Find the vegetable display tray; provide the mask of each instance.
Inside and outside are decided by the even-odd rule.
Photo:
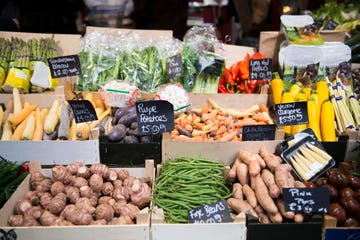
[[[300,180],[305,181],[313,181],[324,173],[330,168],[336,164],[335,160],[329,155],[321,144],[315,139],[311,136],[306,136],[282,152],[281,155],[282,159],[287,163],[291,165],[295,174]]]

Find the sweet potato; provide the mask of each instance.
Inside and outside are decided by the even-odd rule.
[[[257,213],[255,211],[250,205],[247,201],[239,199],[233,198],[228,198],[227,201],[228,204],[231,209],[232,209],[238,214],[242,212],[242,213],[249,214],[255,217],[258,217]]]
[[[228,177],[229,181],[235,181],[236,179],[237,174],[236,170],[238,165],[240,162],[241,161],[237,158],[236,158],[230,169],[228,173]]]
[[[283,220],[282,216],[279,212],[275,212],[277,213],[271,214],[269,213],[268,215],[272,223],[281,223]]]
[[[253,182],[254,180],[254,185],[255,195],[259,203],[264,209],[268,214],[276,214],[278,211],[278,209],[274,201],[271,197],[269,193],[268,189],[265,184],[260,175],[260,174],[252,178]]]
[[[242,186],[240,183],[236,182],[237,183],[233,183],[232,186],[232,197],[238,199],[243,199],[243,195]]]
[[[291,165],[286,163],[282,163],[284,164],[281,164],[276,167],[274,175],[275,175],[275,181],[278,186],[280,189],[285,188],[289,188],[290,186],[289,179],[289,175],[291,175]]]
[[[243,149],[240,149],[238,153],[238,159],[248,165],[249,173],[250,175],[255,176],[260,173],[261,169],[260,159],[258,158],[257,154],[253,153]]]
[[[254,211],[258,214],[260,222],[261,223],[266,224],[271,223],[271,222],[268,216],[264,210],[261,206],[262,205],[257,205],[259,206],[256,206],[254,210],[256,210]]]
[[[269,169],[266,168],[262,170],[261,175],[262,178],[266,186],[268,187],[270,196],[273,198],[278,198],[281,192],[279,188],[276,184],[275,182],[275,178],[273,174]]]
[[[267,167],[272,171],[274,172],[276,167],[280,164],[282,163],[282,159],[278,156],[272,153],[270,153],[266,147],[263,146],[259,148],[259,154],[265,162]]]
[[[296,212],[291,211],[287,211],[285,210],[285,206],[284,199],[281,197],[280,197],[276,199],[276,203],[280,213],[284,218],[289,219],[294,219],[295,213]]]
[[[242,185],[250,183],[249,182],[249,174],[248,167],[245,163],[241,162],[240,161],[237,165],[236,170],[236,175],[238,180]]]
[[[302,223],[304,219],[304,215],[301,213],[295,213],[294,220],[294,222],[298,223]]]
[[[250,205],[250,206],[254,208],[258,205],[257,198],[256,198],[254,190],[247,184],[246,184],[242,186],[242,190],[245,197],[247,201]]]

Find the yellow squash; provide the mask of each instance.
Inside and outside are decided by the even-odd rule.
[[[320,128],[320,119],[318,113],[318,109],[316,101],[314,98],[310,97],[307,102],[308,121],[308,123],[307,127],[311,128],[319,141],[323,141],[322,140]]]
[[[319,103],[320,105],[322,104],[324,100],[329,99],[329,90],[328,85],[326,80],[321,80],[316,83],[316,90],[315,88],[316,92],[317,90]]]
[[[335,116],[334,107],[330,100],[326,99],[322,104],[320,118],[320,129],[321,131],[322,141],[326,142],[337,141],[337,139],[335,129]]]
[[[291,93],[287,91],[288,92],[283,92],[282,96],[281,101],[282,104],[287,103],[295,102],[294,101],[294,97]],[[291,134],[292,132],[292,126],[290,125],[283,127],[285,135],[286,134]]]
[[[280,104],[281,102],[282,94],[284,90],[284,85],[283,81],[280,77],[278,73],[274,73],[274,76],[272,80],[270,81],[271,89],[273,97],[274,104]]]

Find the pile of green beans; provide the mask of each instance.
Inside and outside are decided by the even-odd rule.
[[[230,183],[225,179],[224,174],[225,164],[206,159],[198,158],[188,158],[184,157],[170,160],[161,166],[161,173],[159,177],[155,179],[152,200],[155,205],[163,209],[165,217],[165,221],[168,223],[188,223],[188,211],[199,206],[214,203],[227,198],[231,196]]]

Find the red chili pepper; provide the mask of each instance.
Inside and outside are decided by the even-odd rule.
[[[226,85],[225,80],[225,76],[223,76],[220,80],[218,86],[218,93],[229,93],[226,88],[225,83]]]

